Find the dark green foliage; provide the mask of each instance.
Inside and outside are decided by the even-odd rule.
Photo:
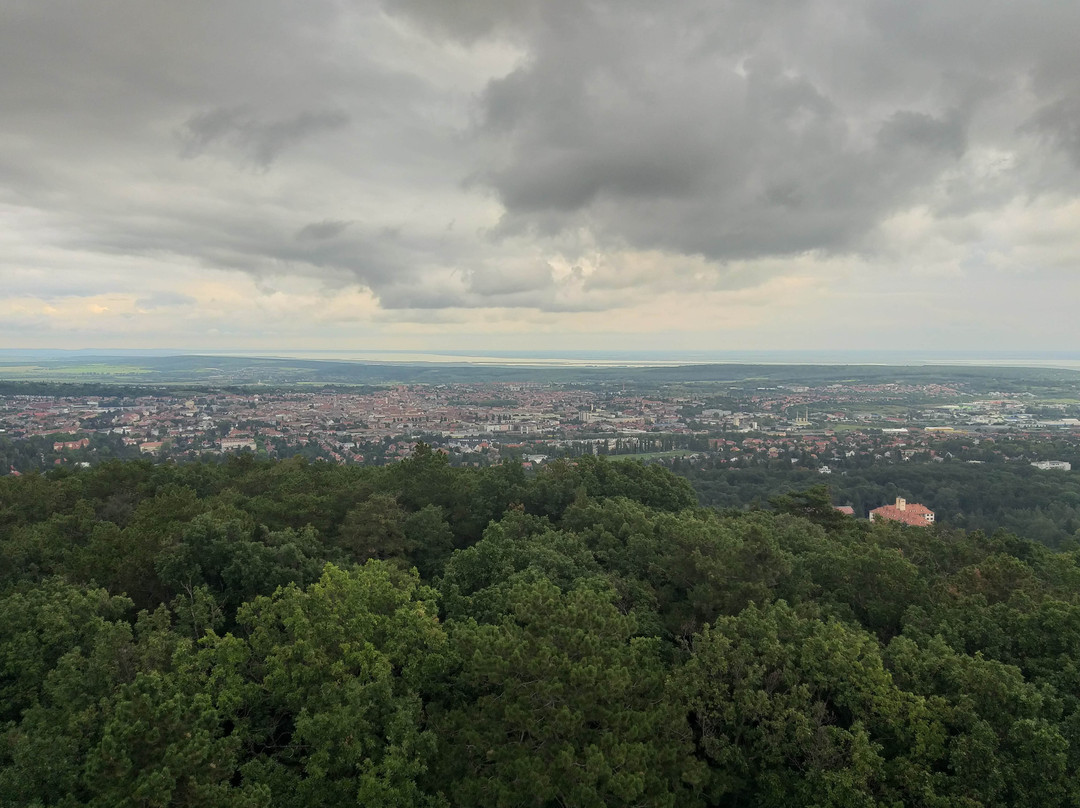
[[[441,584],[445,612],[452,618],[471,618],[484,622],[497,622],[510,610],[511,594],[515,586],[525,582],[546,581],[568,590],[584,587],[607,589],[607,584],[592,554],[579,536],[554,529],[546,518],[539,518],[515,510],[499,522],[491,525],[480,542],[455,554],[447,565]]]
[[[880,463],[861,467],[850,467],[829,477],[829,495],[833,503],[852,505],[857,516],[864,518],[870,509],[893,502],[898,495],[936,511],[937,521],[952,527],[993,533],[1001,529],[1051,547],[1080,547],[1080,474],[1037,470],[1024,461],[1006,463],[1001,456],[989,453],[984,464],[970,464],[956,458],[943,463],[923,462]],[[744,468],[683,466],[679,471],[692,483],[702,504],[715,507],[740,508],[767,503],[784,512],[800,507],[813,509],[823,501],[817,493],[821,476],[813,470],[761,466]],[[823,510],[815,517],[808,510],[805,514],[819,522],[828,516]],[[1049,457],[1072,456],[1059,449]]]
[[[698,803],[681,776],[695,777],[700,767],[690,754],[690,732],[676,706],[665,701],[663,664],[658,640],[636,637],[636,623],[613,607],[610,595],[581,589],[566,593],[549,581],[521,582],[506,593],[504,614],[496,625],[480,625],[470,619],[452,625],[452,639],[464,662],[456,683],[456,702],[435,724],[442,735],[454,739],[460,751],[443,765],[449,791],[456,804],[481,806],[534,805],[615,806],[620,805],[686,806]]]
[[[580,494],[600,498],[621,496],[630,498],[644,505],[661,510],[676,511],[695,506],[696,498],[692,488],[686,481],[667,472],[661,467],[633,461],[611,463],[599,458],[585,456],[575,461],[558,461],[548,465],[529,488],[524,502],[531,512],[558,518]]]
[[[712,802],[754,805],[840,805],[909,804],[916,795],[908,792],[904,777],[941,757],[944,732],[922,698],[899,689],[886,669],[876,639],[854,625],[800,616],[787,604],[779,602],[763,608],[750,606],[735,617],[724,618],[695,637],[689,662],[677,672],[675,690],[681,693],[697,732],[697,745],[710,766],[707,792]]]
[[[772,509],[721,512],[699,508],[687,482],[658,468],[594,458],[552,464],[527,478],[517,466],[456,469],[423,445],[412,459],[386,468],[346,468],[296,459],[272,464],[249,457],[185,466],[109,463],[86,470],[0,479],[0,804],[39,806],[551,806],[1067,806],[1080,800],[1080,552],[1057,552],[1014,535],[859,522],[834,512],[824,490],[768,492]]]

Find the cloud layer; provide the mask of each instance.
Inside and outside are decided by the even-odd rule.
[[[385,1],[291,3],[243,0],[223,5],[137,3],[127,0],[58,5],[17,0],[0,8],[0,334],[9,346],[142,343],[180,347],[347,346],[359,338],[387,347],[542,346],[848,347],[1049,348],[1080,337],[1065,302],[1075,293],[1080,240],[1080,63],[1072,34],[1080,28],[1080,5],[1061,3],[1032,8],[1001,0],[755,0],[694,0],[667,6],[643,0]]]

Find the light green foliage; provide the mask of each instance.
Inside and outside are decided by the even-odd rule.
[[[127,598],[110,596],[105,590],[83,590],[57,579],[50,579],[25,591],[13,591],[0,599],[0,721],[17,719],[20,711],[38,702],[47,675],[64,656],[79,649],[91,649],[133,606]]]
[[[135,675],[136,657],[131,626],[118,618],[131,604],[126,599],[111,598],[103,591],[83,592],[51,580],[45,589],[34,590],[27,598],[16,595],[5,598],[0,626],[6,627],[0,650],[4,658],[5,719],[9,721],[0,739],[0,804],[27,804],[38,798],[46,804],[66,805],[85,792],[82,767],[95,737],[100,733],[103,719],[101,703]]]
[[[209,675],[230,684],[217,700],[230,703],[229,719],[237,725],[248,749],[248,761],[243,767],[244,781],[269,787],[277,806],[358,804],[396,806],[438,805],[439,799],[424,793],[416,781],[425,771],[436,740],[423,726],[422,692],[433,685],[444,667],[448,642],[437,618],[432,591],[421,586],[418,579],[376,561],[350,572],[329,565],[320,580],[304,591],[292,585],[269,597],[259,597],[241,609],[238,620],[249,638],[237,649],[233,637],[210,638],[202,656]]]

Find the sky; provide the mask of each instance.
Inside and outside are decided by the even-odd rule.
[[[0,348],[158,348],[200,350],[1052,350],[1080,347],[1080,15],[1080,3],[979,0],[377,0],[6,1],[0,4]]]

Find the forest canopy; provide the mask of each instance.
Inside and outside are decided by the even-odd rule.
[[[860,521],[837,514],[821,490],[774,497],[771,508],[721,511],[700,506],[690,483],[659,467],[593,458],[555,462],[527,477],[519,465],[457,469],[422,444],[410,460],[380,468],[235,457],[224,463],[110,462],[88,469],[0,478],[0,804],[39,806],[648,806],[1075,805],[1080,789],[1080,553],[1057,552],[1019,536]]]

